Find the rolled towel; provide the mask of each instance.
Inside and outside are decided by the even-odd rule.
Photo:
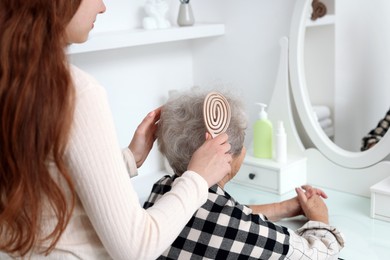
[[[313,12],[312,13],[311,20],[315,21],[318,18],[320,18],[326,15],[327,11],[327,9],[324,3],[323,3],[318,0],[313,0],[312,5]]]
[[[316,116],[318,121],[320,121],[327,118],[330,118],[331,114],[330,108],[328,106],[318,105],[317,106],[313,106],[313,110]]]
[[[321,128],[325,129],[325,128],[333,126],[332,125],[332,119],[328,118],[323,119],[318,121],[321,127]]]

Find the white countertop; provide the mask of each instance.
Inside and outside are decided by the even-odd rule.
[[[370,199],[365,197],[358,196],[323,188],[329,197],[326,201],[329,212],[329,219],[331,224],[339,229],[345,236],[346,243],[339,256],[341,259],[352,260],[379,260],[390,259],[390,222],[373,219],[370,216]],[[225,187],[230,195],[242,204],[259,204],[270,203],[283,200],[295,196],[295,191],[281,196],[232,183],[228,183]],[[280,221],[279,224],[295,229],[303,225],[306,220],[303,216],[288,220]]]

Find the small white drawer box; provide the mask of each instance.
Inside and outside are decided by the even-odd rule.
[[[246,155],[243,163],[238,173],[231,181],[235,183],[247,186],[261,190],[274,193],[281,195],[292,190],[296,187],[306,184],[306,157],[295,158],[291,158],[285,163],[279,163],[271,159],[262,159],[256,158],[250,155]]]
[[[390,177],[370,187],[371,195],[371,217],[373,218],[390,222]]]

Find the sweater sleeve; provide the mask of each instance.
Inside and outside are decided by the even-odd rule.
[[[148,210],[144,210],[139,203],[137,195],[132,186],[119,144],[105,91],[93,81],[82,82],[76,77],[75,84],[89,85],[77,90],[76,105],[71,135],[66,155],[74,182],[77,194],[98,236],[111,257],[115,259],[154,259],[159,255],[171,244],[194,213],[207,200],[207,182],[199,175],[193,172],[187,172],[175,182],[171,191],[162,197],[160,201]]]
[[[286,259],[319,260],[332,259],[336,259],[340,251],[344,246],[344,237],[336,228],[317,221],[309,221],[302,227],[296,231],[289,230],[290,234],[290,239],[289,243],[290,245],[288,254]]]
[[[126,147],[122,149],[122,153],[123,157],[128,173],[130,177],[134,177],[138,175],[138,173],[136,163],[133,155],[130,149]]]

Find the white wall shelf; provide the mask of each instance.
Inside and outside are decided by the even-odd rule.
[[[335,15],[326,15],[326,16],[319,18],[318,19],[314,21],[310,19],[307,20],[306,25],[308,27],[312,27],[328,25],[334,25],[335,23]]]
[[[74,44],[69,47],[68,54],[74,54],[98,51],[145,45],[169,42],[175,41],[195,39],[209,37],[220,36],[225,34],[225,26],[222,24],[196,24],[195,26],[185,27],[174,27],[166,29],[156,30],[151,30],[135,29],[131,30],[92,34],[87,42],[80,44]]]

